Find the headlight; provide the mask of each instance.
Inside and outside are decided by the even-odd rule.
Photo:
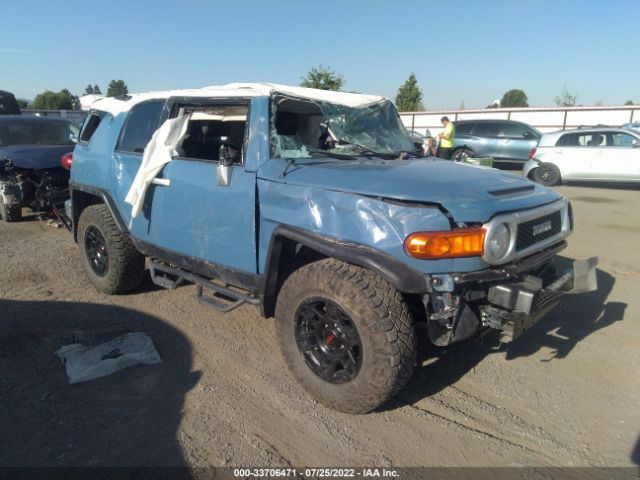
[[[511,233],[509,227],[503,223],[494,227],[488,232],[485,244],[485,254],[491,261],[498,261],[506,255],[509,249]]]

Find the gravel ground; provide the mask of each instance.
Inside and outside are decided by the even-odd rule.
[[[598,292],[571,297],[519,341],[506,348],[490,338],[482,346],[469,341],[444,350],[422,347],[414,377],[399,397],[376,412],[362,416],[341,415],[318,404],[299,388],[285,367],[275,340],[274,320],[263,320],[254,307],[243,307],[225,316],[195,302],[193,285],[166,292],[147,281],[135,294],[111,297],[96,292],[84,277],[71,235],[32,218],[16,224],[0,224],[0,465],[107,465],[396,466],[629,466],[640,463],[639,431],[640,423],[640,275],[638,190],[566,185],[558,189],[573,201],[577,226],[564,258],[600,257]],[[100,380],[70,386],[54,350],[76,337],[100,339],[122,330],[144,330],[153,338],[164,361],[161,365],[132,367]]]

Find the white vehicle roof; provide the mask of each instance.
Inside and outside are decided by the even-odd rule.
[[[170,90],[135,94],[131,94],[128,100],[119,100],[115,98],[100,98],[91,104],[91,108],[107,112],[116,115],[129,110],[135,105],[146,100],[157,99],[163,99],[173,97],[191,97],[222,98],[239,97],[243,98],[250,97],[269,96],[274,93],[279,93],[295,97],[338,104],[350,107],[360,107],[379,102],[386,99],[380,96],[331,91],[301,87],[266,83],[231,83],[226,85],[212,86],[196,89]]]

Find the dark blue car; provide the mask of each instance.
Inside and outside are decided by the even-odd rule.
[[[35,211],[58,211],[68,196],[68,187],[69,171],[62,166],[61,157],[73,150],[79,129],[66,120],[57,118],[44,118],[16,115],[2,115],[0,119],[0,215],[5,222],[18,221],[22,215],[22,207],[28,207]]]

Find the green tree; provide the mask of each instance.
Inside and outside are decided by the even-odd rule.
[[[305,76],[301,77],[300,86],[310,88],[326,90],[340,91],[346,82],[345,81],[342,75],[335,72],[331,69],[322,65],[318,67],[313,67]]]
[[[507,108],[528,107],[528,100],[527,96],[523,90],[517,89],[513,89],[506,92],[503,96],[500,102],[500,108]]]
[[[24,109],[28,109],[29,107],[28,101],[20,99],[16,99],[18,105],[21,110]]]
[[[626,106],[630,106],[634,105],[634,102],[632,100],[628,100],[623,104]]]
[[[424,110],[424,106],[422,102],[423,95],[421,90],[417,83],[417,79],[414,73],[411,73],[407,80],[404,83],[398,90],[396,97],[395,104],[399,112],[415,111]]]
[[[115,79],[110,81],[107,91],[107,97],[114,97],[123,96],[128,94],[128,88],[125,82],[121,79],[116,80]]]
[[[59,92],[55,92],[48,90],[36,96],[29,108],[38,109],[69,110],[78,109],[80,105],[79,102],[78,97],[73,95],[66,89],[64,89]]]
[[[102,94],[101,90],[97,84],[95,84],[93,88],[93,94],[97,95],[101,95]]]
[[[573,94],[568,90],[566,85],[559,96],[554,97],[554,101],[558,107],[570,107],[575,106],[577,102],[578,96],[577,94]]]
[[[85,89],[84,94],[89,95],[93,94],[94,92],[93,86],[90,83]]]

